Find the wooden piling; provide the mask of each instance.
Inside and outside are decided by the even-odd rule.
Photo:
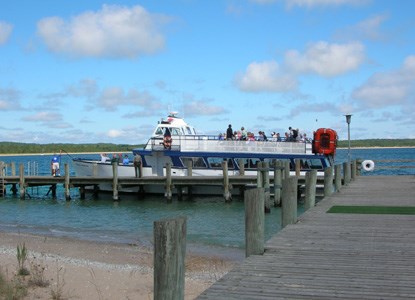
[[[244,174],[245,176],[245,170],[244,159],[240,158],[238,161],[239,169],[239,175],[243,176]]]
[[[334,167],[335,174],[334,175],[335,187],[335,191],[338,192],[340,191],[342,184],[342,180],[341,165],[339,164],[338,164],[334,165]]]
[[[65,175],[65,195],[66,201],[67,201],[71,200],[70,193],[70,177],[69,166],[66,162],[64,165]]]
[[[179,218],[154,221],[154,299],[157,300],[174,299],[184,300],[185,266],[186,240],[186,217],[177,217]]]
[[[245,217],[245,239],[246,257],[253,255],[262,255],[264,252],[264,246],[265,240],[264,235],[264,222],[265,218],[264,209],[265,192],[264,188],[256,188],[245,191],[244,195]]]
[[[112,162],[113,180],[112,189],[113,187],[113,199],[114,201],[118,201],[119,200],[118,193],[118,165],[116,161]]]
[[[330,196],[333,192],[333,167],[331,166],[329,167],[327,167],[324,171],[324,197]]]
[[[290,177],[290,162],[289,160],[285,160],[284,163],[284,174],[283,179],[286,179]]]
[[[193,174],[193,162],[192,160],[188,160],[187,163],[187,176],[192,176]],[[187,186],[188,196],[190,198],[192,198],[192,192],[193,194],[192,187],[191,185],[190,185]]]
[[[11,162],[10,164],[11,168],[11,174],[12,176],[16,176],[16,166],[15,162]]]
[[[300,159],[296,159],[295,162],[295,176],[299,177],[300,175],[301,166],[301,162]]]
[[[281,206],[282,218],[281,216],[282,222],[282,227],[285,227],[286,225],[293,224],[297,222],[297,193],[298,177],[288,177],[282,181],[282,199]]]
[[[25,184],[24,169],[24,165],[21,163],[19,166],[19,174],[20,178],[19,182],[20,194],[20,199],[25,199]]]
[[[262,175],[264,191],[265,196],[264,203],[265,212],[268,213],[272,212],[271,211],[270,190],[270,185],[269,166],[269,162],[263,162],[262,167],[262,171],[260,172],[264,175]]]
[[[355,180],[357,175],[357,164],[356,160],[352,160],[351,165],[351,180]]]
[[[172,201],[172,186],[171,169],[171,165],[172,164],[168,163],[166,165],[166,175],[165,192],[165,197],[168,203]]]
[[[282,179],[282,172],[281,167],[282,169],[282,164],[280,160],[276,160],[275,162],[274,160],[274,205],[275,207],[280,206],[281,202],[281,197]]]
[[[228,163],[227,161],[223,161],[222,163],[223,177],[223,187],[224,193],[223,195],[226,203],[232,201],[232,196],[230,190],[228,172]]]
[[[307,172],[306,171],[305,184],[305,194],[304,209],[307,210],[315,206],[316,191],[317,175],[317,170],[311,170]]]
[[[347,186],[350,182],[350,177],[351,179],[350,172],[350,164],[348,162],[344,162],[343,164],[344,184],[345,185]]]

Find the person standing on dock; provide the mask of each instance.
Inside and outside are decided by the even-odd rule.
[[[52,176],[60,176],[59,165],[59,159],[57,155],[55,153],[51,161],[51,163]]]

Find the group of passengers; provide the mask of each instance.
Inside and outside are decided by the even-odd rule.
[[[231,124],[229,124],[225,134],[219,134],[219,140],[230,140],[253,141],[270,141],[268,140],[279,142],[283,141],[294,142],[310,142],[305,133],[300,133],[299,129],[294,129],[290,126],[285,134],[285,138],[282,138],[279,132],[272,132],[270,140],[265,134],[264,131],[259,131],[257,136],[253,133],[247,131],[242,125],[241,130],[234,131]]]

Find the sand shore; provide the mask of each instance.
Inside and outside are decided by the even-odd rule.
[[[153,299],[153,252],[149,249],[134,245],[101,243],[97,242],[82,241],[65,238],[48,237],[14,233],[0,233],[0,266],[1,272],[11,279],[15,278],[18,267],[16,255],[16,247],[24,243],[28,251],[28,259],[25,265],[32,274],[25,277],[25,281],[29,281],[31,277],[40,273],[49,284],[45,287],[31,286],[25,299],[51,299],[51,293],[61,287],[62,299]],[[197,256],[187,253],[186,260],[185,299],[194,299],[201,293],[233,267],[238,262],[213,257]]]

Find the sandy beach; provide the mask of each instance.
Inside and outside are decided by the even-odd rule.
[[[17,276],[18,264],[16,256],[16,247],[24,243],[28,251],[28,259],[25,265],[32,275],[22,277],[24,281],[28,283],[40,277],[49,284],[45,287],[31,285],[28,289],[28,294],[24,299],[51,299],[52,292],[60,292],[63,299],[153,299],[153,251],[136,245],[102,243],[76,240],[65,238],[48,237],[14,233],[0,233],[0,268],[2,273],[11,279],[23,276]],[[197,256],[187,253],[186,260],[185,299],[194,299],[214,282],[224,275],[238,262],[213,257]]]

